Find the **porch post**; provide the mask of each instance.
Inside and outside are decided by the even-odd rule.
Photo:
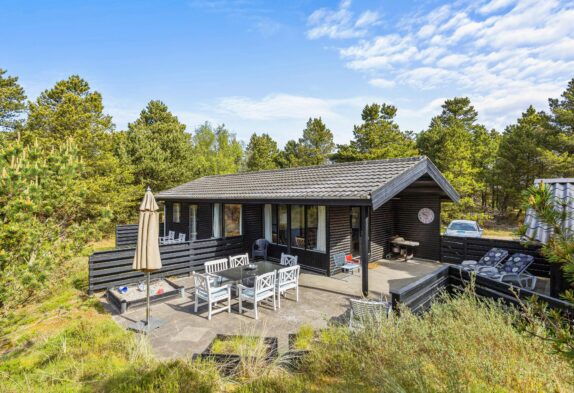
[[[360,233],[360,255],[362,275],[362,292],[364,296],[368,296],[369,289],[368,284],[369,242],[370,242],[369,235],[370,206],[361,206]]]

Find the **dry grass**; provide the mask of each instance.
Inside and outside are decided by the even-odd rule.
[[[399,318],[384,319],[362,331],[352,333],[345,326],[333,327],[322,332],[314,339],[315,333],[310,329],[302,329],[300,345],[310,349],[310,354],[299,371],[293,374],[282,367],[283,358],[270,363],[265,361],[266,349],[263,340],[235,345],[235,350],[246,359],[233,377],[222,377],[214,364],[187,359],[167,362],[156,361],[146,338],[123,330],[102,310],[98,300],[85,295],[86,257],[78,257],[63,268],[61,280],[39,302],[9,315],[0,322],[2,353],[0,360],[0,392],[7,392],[191,392],[209,393],[226,392],[510,392],[574,391],[574,366],[553,352],[549,344],[515,328],[518,315],[490,302],[479,301],[470,293],[456,298],[445,298],[421,318],[406,312]],[[246,336],[257,336],[256,332],[244,328],[237,333]]]
[[[515,392],[570,391],[574,389],[573,365],[554,353],[548,343],[520,332],[513,326],[518,316],[491,302],[482,302],[469,293],[457,298],[450,298],[435,304],[427,314],[420,318],[405,311],[400,318],[386,319],[358,333],[353,333],[345,328],[333,328],[323,333],[321,341],[314,346],[308,366],[309,370],[308,377],[315,381],[322,381],[326,391],[338,391],[352,380],[356,384],[353,391],[457,392],[463,391],[498,392]]]

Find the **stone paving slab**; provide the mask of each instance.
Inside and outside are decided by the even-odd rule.
[[[259,303],[259,320],[255,321],[253,311],[249,310],[240,315],[238,311],[237,300],[232,298],[232,313],[223,312],[213,315],[211,321],[207,319],[207,306],[201,307],[196,315],[193,311],[193,278],[187,277],[173,280],[186,288],[186,297],[168,300],[164,303],[152,305],[151,312],[154,317],[166,320],[167,323],[150,334],[150,342],[157,357],[163,359],[189,357],[204,350],[217,334],[257,335],[278,337],[280,351],[285,351],[287,347],[288,334],[297,332],[301,325],[308,324],[318,329],[326,327],[332,321],[344,322],[348,314],[348,298],[361,296],[361,274],[345,276],[341,274],[333,278],[302,271],[300,278],[300,287],[299,302],[295,302],[294,291],[290,291],[281,301],[281,308],[274,312],[271,304]],[[389,297],[389,291],[397,289],[439,268],[441,264],[425,261],[411,260],[407,262],[399,261],[381,261],[376,268],[369,270],[369,297],[377,299]],[[121,315],[114,313],[113,319],[126,328],[132,322],[145,318],[145,308],[131,311]]]

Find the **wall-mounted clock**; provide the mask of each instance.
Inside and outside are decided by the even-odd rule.
[[[423,208],[419,210],[418,214],[418,218],[421,223],[428,224],[432,223],[434,221],[435,217],[434,211],[428,208]]]

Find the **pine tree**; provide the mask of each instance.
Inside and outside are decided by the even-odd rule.
[[[113,132],[114,128],[111,117],[104,113],[101,94],[91,90],[89,84],[78,76],[74,75],[67,79],[57,82],[54,87],[41,93],[37,100],[29,105],[29,115],[22,134],[24,142],[28,144],[37,142],[42,146],[51,147],[60,145],[71,139],[77,147],[78,154],[85,164],[83,178],[88,184],[89,199],[93,201],[93,206],[111,206],[113,214],[119,222],[127,222],[136,215],[137,200],[143,191],[133,187],[133,176],[129,163],[123,162],[114,154],[116,138]]]
[[[253,132],[246,150],[246,166],[248,171],[255,171],[273,169],[278,168],[278,157],[279,151],[276,143],[269,135],[264,133],[259,136]]]
[[[335,147],[333,140],[333,135],[323,122],[321,118],[309,118],[306,127],[303,131],[303,137],[299,139],[297,155],[298,154],[299,166],[306,166],[319,165],[327,163],[329,158]]]
[[[193,178],[193,166],[194,156],[191,135],[185,131],[186,127],[170,112],[165,104],[160,101],[150,101],[137,120],[129,124],[125,139],[125,150],[133,168],[136,183],[142,190],[148,186],[157,191],[173,187]]]
[[[549,169],[553,176],[564,177],[569,177],[574,176],[574,78],[568,84],[567,88],[562,94],[560,99],[549,99],[549,105],[551,112],[549,117],[552,125],[556,129],[556,134],[552,143],[553,149],[544,152],[544,159]]]
[[[25,113],[26,107],[26,96],[23,88],[17,83],[18,77],[4,76],[7,72],[6,70],[0,68],[0,131],[13,131],[23,124],[23,119],[20,117]]]
[[[500,188],[500,206],[503,210],[509,207],[519,207],[522,203],[522,193],[534,183],[534,179],[549,176],[549,167],[545,159],[545,152],[549,150],[550,145],[555,133],[550,127],[548,118],[544,112],[539,112],[531,105],[514,124],[507,127],[502,135],[499,151],[496,163],[497,181]]]
[[[333,157],[335,161],[343,162],[347,161],[368,160],[415,156],[419,154],[415,142],[411,137],[411,133],[405,133],[401,131],[398,125],[394,120],[397,110],[395,106],[384,104],[380,105],[375,103],[370,105],[366,105],[362,113],[363,124],[354,127],[354,138],[349,145],[338,145],[338,151]]]
[[[95,238],[95,233],[101,231],[109,221],[110,211],[103,206],[97,207],[90,204],[86,182],[82,180],[85,167],[78,155],[76,146],[68,141],[54,147],[43,147],[39,144],[25,145],[19,138],[0,147],[0,238],[0,310],[7,311],[13,306],[25,302],[51,283],[51,272],[60,266],[64,259],[69,258],[76,253],[88,242]]]

